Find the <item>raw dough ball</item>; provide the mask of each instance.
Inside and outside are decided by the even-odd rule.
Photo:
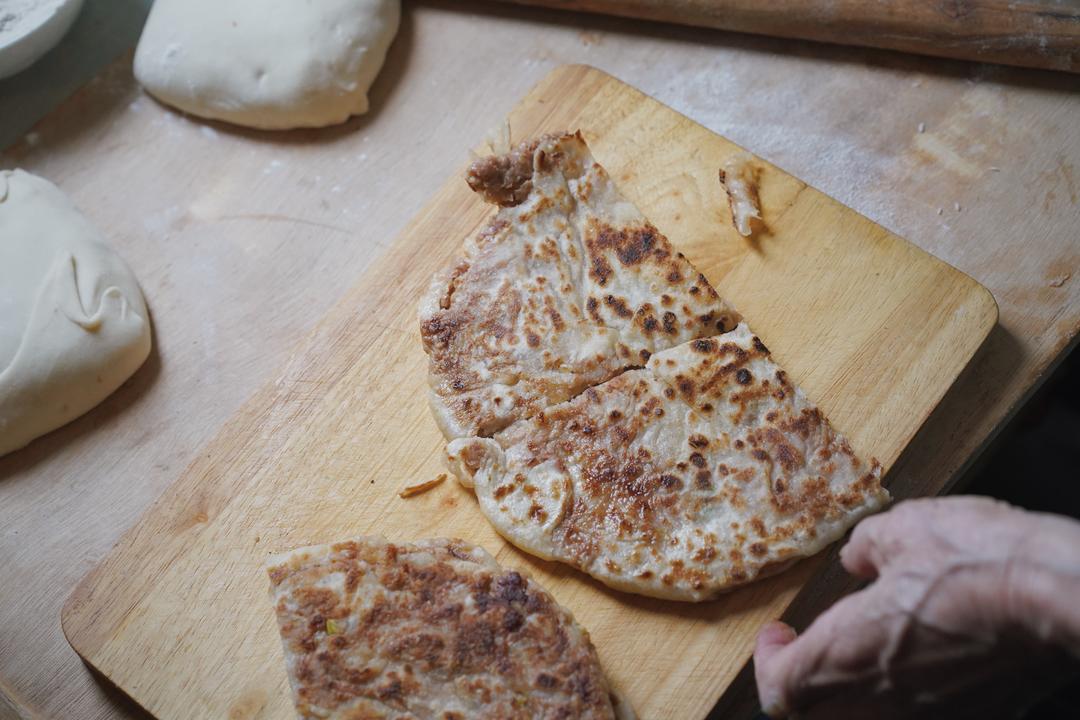
[[[100,233],[83,217],[62,192],[48,181],[20,170],[0,172],[0,455],[6,454],[85,413],[115,390],[140,367],[150,352],[150,327],[143,297],[131,270],[105,243]]]
[[[399,24],[400,0],[157,0],[153,6],[135,54],[134,69],[137,80],[157,99],[195,115],[263,129],[319,127],[340,123],[369,109],[367,93],[381,67]]]

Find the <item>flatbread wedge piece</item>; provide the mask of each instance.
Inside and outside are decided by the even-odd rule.
[[[667,599],[699,601],[776,571],[834,541],[862,517],[881,508],[890,498],[880,483],[881,465],[860,461],[849,444],[778,367],[761,341],[744,324],[722,336],[695,340],[653,355],[643,369],[631,370],[566,402],[508,427],[491,438],[455,439],[446,448],[451,468],[464,484],[474,487],[482,512],[505,538],[527,552],[575,566],[616,589]]]
[[[564,718],[632,718],[634,713],[609,687],[587,632],[542,588],[522,573],[501,568],[485,550],[459,540],[431,539],[410,544],[392,543],[371,536],[304,548],[272,557],[267,566],[295,705],[301,718],[353,720],[383,718],[428,720]]]
[[[462,257],[434,279],[420,306],[421,336],[429,361],[430,402],[436,421],[446,437],[489,436],[519,419],[566,400],[628,368],[644,365],[652,354],[694,338],[708,336],[733,328],[739,318],[688,260],[621,193],[590,153],[580,133],[546,135],[522,144],[508,154],[481,159],[472,165],[466,178],[473,189],[501,208],[484,228],[466,241]]]

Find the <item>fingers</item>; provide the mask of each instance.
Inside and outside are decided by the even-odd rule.
[[[756,682],[763,711],[771,717],[782,718],[791,713],[809,711],[814,705],[839,693],[847,693],[873,683],[878,672],[877,653],[887,643],[879,606],[883,598],[871,588],[846,597],[823,614],[800,636],[796,637],[793,630],[782,623],[769,623],[759,631],[754,657]]]
[[[940,553],[970,544],[970,536],[989,526],[993,527],[1001,524],[992,522],[1017,511],[1004,503],[986,498],[959,496],[950,498],[928,498],[903,501],[885,512],[868,518],[858,524],[840,554],[842,564],[854,576],[869,579],[879,577],[887,565],[908,554],[921,561],[936,553]]]
[[[886,565],[898,558],[911,548],[915,548],[927,538],[926,525],[933,522],[935,504],[942,501],[921,499],[904,501],[885,512],[865,519],[856,526],[847,544],[841,549],[840,558],[845,569],[854,576],[867,579],[872,579],[881,575]]]
[[[876,578],[887,561],[887,557],[883,555],[879,546],[878,539],[888,513],[873,517],[864,520],[856,526],[849,540],[842,548],[840,552],[840,559],[843,566],[849,573],[859,578],[870,579]]]
[[[771,621],[762,627],[757,636],[754,654],[755,677],[763,710],[769,716],[775,718],[783,718],[787,713],[780,690],[765,673],[773,667],[773,659],[780,650],[796,640],[797,635],[794,629],[781,621]]]

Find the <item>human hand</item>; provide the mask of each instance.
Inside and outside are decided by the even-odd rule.
[[[800,638],[784,623],[769,623],[759,633],[754,658],[759,695],[764,711],[774,717],[886,718],[899,717],[994,717],[1022,703],[1078,667],[1080,656],[1080,523],[1052,515],[1031,513],[985,498],[957,497],[910,501],[859,523],[840,555],[845,569],[859,577],[875,580],[870,586],[841,600],[814,621]]]

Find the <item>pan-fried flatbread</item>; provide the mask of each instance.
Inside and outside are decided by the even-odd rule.
[[[523,144],[507,155],[490,157],[473,164],[467,178],[471,187],[501,208],[487,227],[466,242],[463,258],[435,279],[420,308],[422,341],[429,358],[430,399],[435,418],[447,438],[488,435],[612,377],[628,367],[643,365],[654,352],[735,327],[739,316],[721,300],[707,281],[622,194],[592,157],[580,133],[545,136]]]
[[[631,370],[566,402],[512,425],[491,438],[458,439],[448,445],[451,466],[463,483],[474,487],[484,514],[507,540],[535,555],[568,563],[621,590],[664,598],[699,601],[783,567],[798,557],[811,555],[842,535],[855,521],[885,505],[889,496],[880,484],[880,465],[860,461],[845,440],[779,369],[760,340],[744,324],[720,337],[695,340],[653,355],[644,369]]]
[[[632,718],[629,707],[613,695],[586,631],[535,582],[515,571],[502,569],[486,551],[459,540],[427,540],[412,544],[393,544],[379,538],[360,538],[352,541],[310,547],[276,556],[267,565],[297,711],[302,718],[461,720],[476,718],[506,719],[555,718]]]

